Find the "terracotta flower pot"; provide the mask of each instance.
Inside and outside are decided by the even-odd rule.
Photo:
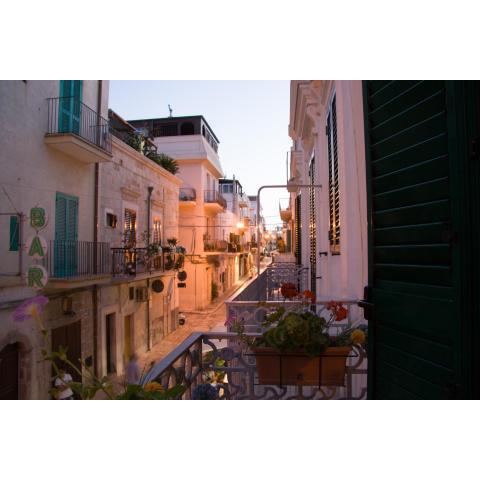
[[[344,347],[328,347],[321,356],[310,357],[303,351],[288,352],[282,353],[272,347],[258,347],[253,349],[256,359],[256,363],[259,385],[283,385],[328,386],[344,386],[345,380],[346,360],[351,350],[350,346]]]

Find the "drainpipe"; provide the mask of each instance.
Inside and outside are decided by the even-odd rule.
[[[147,303],[146,307],[147,311],[147,351],[151,350],[151,330],[150,307],[150,279],[148,276],[147,281]],[[147,209],[147,247],[150,245],[151,241],[150,242],[151,236],[151,198],[153,190],[152,186],[148,186]]]
[[[97,273],[97,269],[98,223],[99,191],[99,163],[95,163],[94,172],[94,222],[93,229],[94,253],[93,257],[94,265],[94,273]],[[92,290],[93,325],[93,347],[94,351],[93,358],[94,358],[93,365],[95,375],[98,375],[98,364],[97,360],[98,344],[98,287],[95,283]],[[97,125],[102,124],[100,123],[102,100],[102,80],[98,80],[97,99]],[[101,133],[98,127],[97,129],[97,137]]]

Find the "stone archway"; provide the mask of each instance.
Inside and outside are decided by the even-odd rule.
[[[14,331],[9,333],[0,340],[0,353],[7,347],[17,344],[18,348],[18,399],[31,399],[32,387],[31,383],[32,377],[33,348],[30,339],[25,335]]]

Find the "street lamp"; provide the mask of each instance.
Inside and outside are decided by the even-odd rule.
[[[257,196],[257,237],[260,238],[260,208],[261,210],[260,203],[260,194],[263,189],[270,188],[289,188],[293,187],[302,188],[320,188],[323,186],[319,184],[294,184],[290,183],[286,185],[266,185],[262,186],[258,189]],[[261,275],[260,274],[260,256],[258,253],[257,258],[257,276]],[[260,286],[258,287],[260,290]]]

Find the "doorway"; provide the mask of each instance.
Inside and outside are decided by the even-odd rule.
[[[131,355],[133,354],[135,350],[134,346],[133,323],[133,315],[129,315],[124,317],[124,364],[126,365],[130,359]]]
[[[67,349],[67,357],[70,362],[74,364],[77,369],[81,372],[81,360],[82,356],[81,347],[81,321],[78,321],[71,324],[56,328],[52,330],[52,350],[58,352],[60,347]],[[82,381],[81,375],[73,368],[69,365],[59,360],[56,360],[57,367],[64,370],[72,376],[73,381],[78,382]],[[56,375],[56,371],[52,370],[53,375]]]
[[[0,400],[11,400],[19,398],[19,343],[14,343],[6,346],[0,351]]]
[[[107,374],[111,374],[116,373],[116,314],[112,313],[106,315],[105,319],[106,335],[105,339],[106,343],[105,346],[107,365]]]

